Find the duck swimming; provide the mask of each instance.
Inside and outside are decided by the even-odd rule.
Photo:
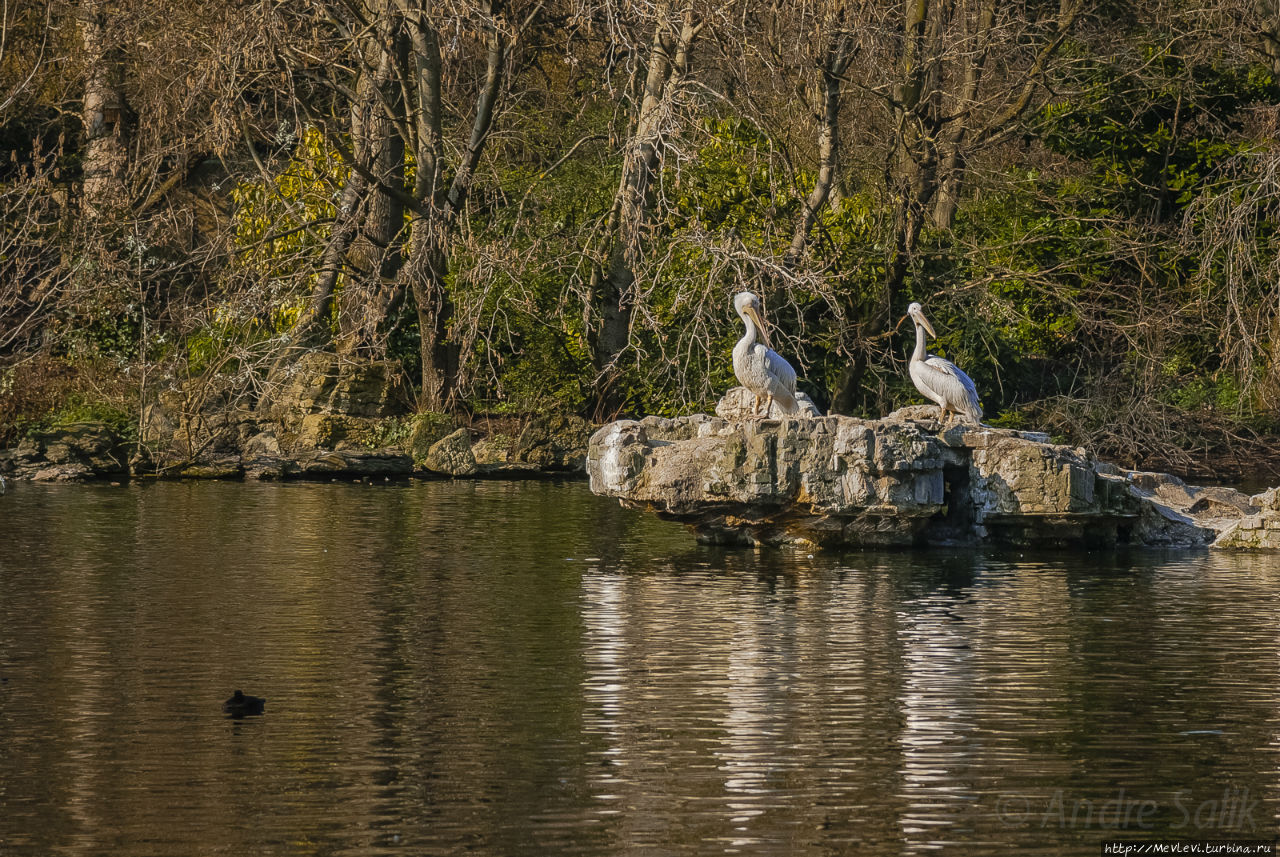
[[[237,689],[234,693],[223,705],[223,710],[235,719],[247,716],[263,715],[266,699],[261,697],[244,694],[241,690]]]

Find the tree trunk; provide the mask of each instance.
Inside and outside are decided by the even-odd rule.
[[[975,37],[976,43],[975,50],[967,54],[961,93],[953,110],[954,116],[940,146],[943,152],[939,168],[940,179],[933,216],[935,224],[941,229],[951,229],[956,213],[966,165],[965,149],[971,129],[977,121],[976,109],[978,104],[980,86],[990,46],[990,37],[994,27],[996,6],[995,0],[987,0],[979,10]]]
[[[358,230],[366,184],[362,176],[352,171],[345,186],[337,208],[336,218],[322,260],[305,318],[299,326],[296,338],[303,343],[328,339],[328,330],[337,281],[343,269],[346,253]]]
[[[405,145],[396,123],[404,108],[399,72],[407,65],[407,39],[399,14],[384,8],[376,8],[377,23],[364,43],[365,69],[356,86],[357,100],[352,109],[353,154],[376,178],[359,231],[351,248],[352,266],[359,276],[348,286],[343,314],[344,336],[352,348],[373,346],[396,289],[396,279],[403,262]]]
[[[814,187],[805,202],[794,229],[792,239],[783,261],[785,267],[794,268],[809,239],[809,235],[822,208],[828,200],[837,175],[839,156],[839,122],[841,81],[850,61],[849,39],[844,29],[844,11],[842,6],[828,24],[832,29],[821,70],[822,82],[822,113],[819,120],[818,157],[818,172]]]
[[[1276,0],[1255,0],[1255,9],[1257,20],[1255,28],[1262,51],[1268,59],[1273,75],[1280,76],[1280,2]]]
[[[104,4],[99,0],[82,0],[79,12],[81,44],[86,67],[86,76],[82,110],[82,119],[85,137],[83,163],[83,214],[93,217],[109,209],[122,207],[128,204],[125,176],[128,163],[128,108],[118,88],[120,72],[118,52],[108,43]]]
[[[422,371],[422,392],[420,403],[425,410],[440,412],[452,409],[456,404],[457,385],[460,353],[456,342],[450,334],[450,326],[455,311],[446,283],[448,253],[440,223],[420,219],[415,221],[411,243],[410,263],[407,267],[411,289],[416,304],[420,336],[420,356]]]
[[[442,65],[439,42],[433,23],[424,9],[409,10],[404,6],[414,58],[416,101],[414,119],[417,168],[414,196],[424,206],[411,223],[410,260],[403,270],[416,305],[419,324],[422,391],[420,406],[426,410],[441,411],[452,405],[456,366],[447,349],[452,306],[446,287],[447,259],[442,238],[447,214],[440,205],[444,156],[442,149]]]
[[[670,30],[668,3],[661,3],[655,13],[655,28],[648,71],[632,138],[627,146],[621,178],[606,228],[606,249],[600,254],[604,263],[597,266],[590,281],[586,325],[596,373],[594,385],[597,415],[601,417],[618,406],[615,387],[619,374],[618,361],[629,341],[635,297],[635,269],[640,257],[650,209],[649,190],[657,165],[662,107],[674,81],[687,72],[690,49],[701,26],[694,24],[692,10],[686,8],[679,33]]]
[[[936,86],[938,61],[931,48],[938,36],[939,25],[930,0],[905,0],[901,52],[899,58],[900,82],[894,88],[896,130],[892,158],[885,182],[894,195],[894,230],[886,264],[886,274],[880,293],[864,310],[855,332],[856,339],[861,342],[877,337],[886,330],[893,306],[898,303],[922,225],[924,209],[936,190],[937,164],[936,138],[937,132]],[[844,369],[834,391],[831,409],[833,413],[852,414],[868,367],[868,356],[865,348],[858,348]]]
[[[509,47],[500,25],[491,30],[485,77],[478,94],[470,139],[447,192],[442,177],[444,162],[441,103],[442,65],[438,35],[428,14],[421,9],[410,10],[402,4],[414,55],[417,102],[413,120],[418,170],[413,196],[422,204],[412,223],[409,264],[404,267],[416,303],[420,332],[420,354],[423,373],[421,405],[428,410],[442,411],[456,406],[461,357],[459,344],[451,332],[455,308],[446,284],[456,220],[465,206],[475,172],[490,134]],[[485,6],[486,14],[498,15],[499,7],[492,3]]]

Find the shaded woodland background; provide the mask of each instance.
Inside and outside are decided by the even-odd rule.
[[[266,397],[306,349],[398,363],[424,411],[575,412],[594,418],[707,409],[733,382],[729,353],[741,330],[729,298],[744,287],[764,296],[777,347],[798,367],[802,386],[825,410],[873,417],[919,399],[904,372],[913,330],[898,322],[909,300],[922,301],[942,336],[935,347],[973,375],[994,424],[1042,429],[1133,466],[1254,471],[1268,462],[1280,403],[1280,10],[1274,0],[947,0],[768,2],[685,0],[250,0],[216,4],[177,0],[0,0],[0,446],[36,428],[93,416],[128,431],[159,390],[177,387],[244,404]]]

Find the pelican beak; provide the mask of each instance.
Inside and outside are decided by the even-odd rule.
[[[929,322],[922,312],[921,313],[915,314],[914,317],[924,328],[930,337],[937,339],[937,335]]]
[[[772,347],[769,339],[767,326],[760,315],[757,308],[754,304],[748,306],[745,311],[749,314],[753,322],[759,331],[760,339],[767,349]]]

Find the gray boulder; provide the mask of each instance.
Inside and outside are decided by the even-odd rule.
[[[585,465],[587,445],[592,432],[589,424],[580,417],[565,415],[551,415],[534,418],[521,430],[511,450],[510,460],[531,471],[552,472],[581,472]]]
[[[1272,488],[1250,498],[1246,513],[1223,526],[1213,546],[1226,548],[1250,550],[1280,550],[1280,488]]]
[[[292,462],[277,475],[265,470],[256,474],[259,479],[282,478],[307,479],[328,479],[395,478],[409,476],[413,471],[413,461],[409,455],[393,449],[375,450],[339,450],[329,451],[321,450]]]

